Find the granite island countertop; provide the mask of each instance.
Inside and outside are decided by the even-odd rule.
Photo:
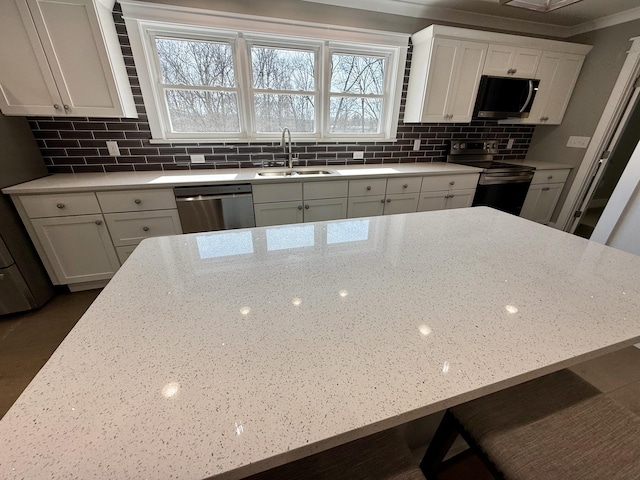
[[[635,256],[486,207],[473,208],[153,238],[142,242],[0,422],[0,478],[236,479],[403,423],[640,341],[640,257]]]
[[[172,188],[178,186],[248,183],[274,183],[369,178],[377,176],[405,176],[440,175],[470,173],[478,173],[482,169],[443,162],[426,162],[409,164],[336,165],[315,167],[295,167],[296,170],[328,170],[334,172],[330,175],[320,175],[281,177],[261,177],[258,172],[284,170],[280,167],[268,168],[195,170],[191,171],[83,173],[77,174],[55,174],[2,189],[4,194],[41,194],[61,192],[103,191],[110,190],[160,188]]]

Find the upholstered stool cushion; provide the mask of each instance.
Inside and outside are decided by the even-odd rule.
[[[345,444],[247,478],[247,480],[425,480],[420,470],[413,460],[410,451],[402,439],[392,431],[386,431]]]
[[[519,480],[563,480],[640,479],[640,418],[603,394],[571,372],[564,370],[453,408],[451,412],[486,455],[508,479]]]

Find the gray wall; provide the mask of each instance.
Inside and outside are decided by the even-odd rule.
[[[562,124],[558,126],[537,126],[526,159],[572,164],[574,166],[552,220],[555,221],[575,176],[576,172],[584,157],[585,149],[569,148],[566,144],[569,136],[592,136],[598,123],[627,55],[627,51],[631,45],[630,38],[640,35],[640,20],[639,20],[587,33],[568,39],[573,42],[594,45],[586,59]]]

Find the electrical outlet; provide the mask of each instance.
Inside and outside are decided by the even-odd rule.
[[[364,152],[362,151],[354,151],[353,154],[353,159],[363,159],[364,157]]]
[[[567,147],[578,148],[587,148],[589,144],[591,137],[574,136],[570,136],[567,143]]]
[[[420,150],[421,142],[421,140],[420,139],[416,139],[414,140],[413,149],[415,151]]]
[[[509,137],[507,144],[507,149],[512,149],[514,145],[514,140],[516,139],[510,138]]]
[[[205,156],[202,154],[194,154],[190,156],[191,162],[192,163],[205,163]]]
[[[121,154],[118,145],[116,141],[106,141],[106,145],[108,150],[109,155],[114,157],[122,155]]]

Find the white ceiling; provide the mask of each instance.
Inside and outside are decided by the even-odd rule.
[[[640,18],[640,0],[584,0],[547,13],[537,12],[500,4],[500,0],[303,0],[305,1],[408,16],[426,18],[437,21],[534,34],[566,37]]]

